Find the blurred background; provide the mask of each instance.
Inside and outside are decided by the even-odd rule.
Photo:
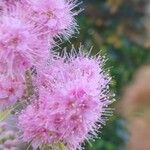
[[[115,109],[114,114],[103,128],[99,139],[90,143],[86,143],[86,150],[146,150],[150,150],[150,80],[150,0],[83,0],[81,7],[84,9],[77,18],[80,30],[79,31],[81,32],[71,39],[71,41],[77,48],[80,44],[80,42],[88,49],[93,48],[92,54],[97,54],[100,50],[102,54],[107,54],[108,60],[105,67],[110,69],[110,73],[113,79],[111,85],[111,93],[116,92],[116,102],[111,106]],[[70,44],[68,42],[68,47]]]

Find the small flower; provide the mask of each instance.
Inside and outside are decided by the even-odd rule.
[[[2,108],[10,106],[16,103],[16,101],[20,99],[24,95],[25,89],[25,84],[23,79],[15,77],[16,78],[5,77],[4,79],[3,77],[0,81],[0,108]]]
[[[60,0],[35,0],[28,0],[25,9],[29,9],[32,14],[32,19],[36,22],[39,27],[43,27],[41,30],[41,32],[45,33],[49,33],[49,36],[56,37],[60,35],[68,39],[69,36],[73,34],[75,29],[76,29],[77,25],[74,17],[77,15],[77,12],[73,12],[73,8],[74,9],[76,5],[76,1]]]

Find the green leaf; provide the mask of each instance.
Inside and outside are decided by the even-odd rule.
[[[0,122],[4,121],[11,113],[12,109],[13,108],[9,108],[1,112],[0,113]]]

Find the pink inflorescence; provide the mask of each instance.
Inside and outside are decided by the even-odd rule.
[[[58,58],[52,61],[50,65],[43,68],[42,72],[37,77],[37,84],[39,88],[39,98],[35,103],[30,105],[20,114],[19,119],[19,127],[22,129],[23,135],[22,137],[25,142],[31,141],[33,147],[37,148],[38,146],[47,144],[54,147],[56,143],[61,142],[70,150],[75,150],[80,147],[81,143],[97,135],[97,131],[98,129],[104,121],[102,116],[106,114],[105,110],[107,105],[110,104],[109,97],[107,94],[110,77],[104,73],[103,69],[104,59],[100,57],[90,57],[81,52],[78,54],[74,54],[71,56],[65,56],[62,58]]]
[[[32,28],[24,23],[20,18],[16,17],[9,15],[11,16],[3,16],[0,21],[0,50],[1,48],[0,56],[0,60],[4,63],[6,64],[8,70],[7,71],[8,75],[14,76],[12,75],[22,73],[21,75],[24,75],[26,70],[34,65],[40,65],[41,61],[44,60],[48,53],[48,51],[43,43],[38,39],[37,35],[31,32]]]
[[[110,77],[104,71],[103,66],[105,62],[105,58],[101,57],[100,55],[91,57],[90,54],[83,53],[82,48],[77,51],[73,48],[70,53],[64,51],[64,55],[57,54],[51,50],[56,44],[56,39],[64,38],[67,39],[76,31],[77,25],[74,17],[79,13],[74,11],[74,7],[77,6],[77,1],[71,0],[3,0],[0,4],[0,108],[11,106],[20,100],[27,98],[26,102],[28,106],[22,107],[24,101],[18,105],[15,111],[25,108],[18,115],[18,126],[22,133],[21,137],[22,141],[30,143],[35,149],[41,147],[49,146],[54,150],[61,143],[69,150],[75,150],[81,148],[81,144],[85,141],[97,136],[98,129],[105,121],[107,111],[106,107],[111,103],[109,95],[109,87]]]
[[[51,55],[49,50],[54,46],[55,42],[55,37],[59,37],[62,35],[67,38],[74,33],[76,27],[76,23],[74,17],[76,14],[73,10],[76,5],[76,2],[65,0],[21,0],[4,0],[0,2],[0,85],[6,84],[17,78],[17,81],[21,86],[23,81],[25,83],[25,73],[33,67],[39,69],[43,64],[47,62],[49,55]],[[16,103],[18,96],[17,97],[14,95],[13,99],[10,97],[6,99],[10,100],[5,103],[13,102],[9,104]],[[22,90],[20,85],[17,92],[20,93],[19,91],[24,91],[23,87]],[[3,98],[0,97],[0,104],[3,103]],[[7,93],[7,91],[4,91],[5,88],[2,90]]]
[[[11,79],[13,78],[7,77],[3,77],[5,78],[0,79],[0,108],[3,107],[11,106],[11,105],[15,104],[16,101],[22,98],[22,97],[25,92],[25,84],[23,80],[19,78],[16,78],[18,77]]]
[[[76,5],[76,0],[36,0],[24,0],[26,1],[25,6],[26,6],[25,9],[29,9],[29,13],[30,11],[32,15],[32,20],[41,27],[41,31],[42,33],[46,33],[50,36],[55,37],[62,36],[68,39],[69,36],[73,34],[77,26],[76,22],[74,18],[78,13],[77,12],[73,12],[73,10]]]

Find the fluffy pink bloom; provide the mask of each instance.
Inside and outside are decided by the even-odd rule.
[[[10,106],[16,103],[16,101],[20,99],[20,97],[21,99],[25,91],[25,85],[24,81],[20,78],[14,77],[13,79],[9,77],[4,77],[0,79],[0,108],[4,108],[5,107]]]
[[[25,88],[24,78],[25,74],[28,69],[35,68],[35,75],[31,84],[36,87],[32,103],[25,108],[18,117],[19,127],[22,131],[22,141],[31,143],[35,149],[46,144],[51,145],[54,150],[57,142],[62,142],[70,150],[75,150],[80,147],[81,143],[96,135],[98,127],[105,121],[102,117],[106,112],[106,107],[110,102],[107,93],[109,89],[109,84],[110,78],[103,70],[104,59],[100,57],[89,57],[89,54],[83,54],[80,49],[78,55],[75,50],[72,50],[70,57],[66,52],[63,58],[55,55],[53,55],[49,65],[44,66],[44,63],[48,56],[48,48],[51,48],[53,41],[56,37],[64,36],[66,38],[73,34],[77,26],[74,17],[77,13],[73,12],[73,10],[76,5],[76,1],[70,0],[5,0],[0,3],[0,105],[3,107],[15,104],[24,94]],[[5,144],[9,146],[9,142]]]
[[[52,48],[54,44],[53,38],[57,36],[62,35],[66,37],[66,38],[70,35],[72,35],[76,27],[76,23],[74,17],[78,13],[74,13],[73,10],[77,2],[62,0],[42,0],[44,1],[39,0],[35,1],[31,0],[24,0],[26,1],[18,0],[13,1],[11,0],[5,0],[0,3],[2,15],[0,21],[0,29],[1,27],[0,34],[0,57],[1,63],[5,64],[7,69],[7,74],[13,76],[13,74],[20,74],[23,76],[25,71],[34,65],[38,67],[47,59],[48,53],[48,49]]]
[[[1,17],[0,22],[0,63],[6,64],[5,65],[7,70],[7,74],[13,76],[15,73],[16,75],[20,74],[24,76],[25,71],[34,65],[35,66],[40,66],[42,62],[44,62],[47,58],[49,52],[48,51],[47,43],[39,38],[36,33],[36,29],[33,29],[32,25],[28,22],[25,22],[25,21],[20,11],[17,12],[7,13]]]
[[[82,89],[78,89],[70,90],[65,94],[58,93],[55,95],[47,95],[49,94],[44,92],[40,95],[39,104],[28,106],[26,110],[22,112],[19,118],[20,125],[23,131],[23,140],[27,142],[32,141],[33,147],[39,146],[43,144],[51,144],[58,141],[62,141],[66,144],[69,149],[75,149],[87,138],[90,131],[94,132],[96,126],[95,124],[101,114],[102,108],[103,103],[100,103],[98,99],[85,93]]]
[[[23,133],[23,137],[22,137],[25,142],[32,142],[32,145],[36,148],[43,144],[48,144],[53,147],[55,143],[59,142],[63,142],[67,146],[69,150],[75,150],[81,146],[79,145],[86,140],[93,137],[93,135],[96,136],[96,131],[101,125],[104,121],[101,115],[105,115],[105,108],[110,102],[107,94],[108,86],[110,79],[104,72],[102,68],[104,63],[101,57],[96,58],[96,57],[90,58],[86,55],[81,53],[78,55],[74,55],[70,57],[59,58],[55,60],[48,66],[42,69],[42,73],[38,75],[37,80],[37,84],[39,88],[39,98],[34,104],[30,105],[20,114],[19,119],[19,128],[21,128]]]
[[[40,71],[42,70],[36,70],[38,71],[37,82],[38,80],[37,86],[40,87],[45,87],[46,89],[50,89],[50,91],[55,91],[55,87],[57,84],[57,89],[62,87],[62,83],[64,84],[73,80],[84,82],[88,84],[89,90],[90,91],[91,90],[93,95],[94,94],[99,94],[105,88],[106,88],[110,80],[110,77],[103,70],[103,66],[105,62],[105,58],[100,56],[94,57],[89,57],[89,54],[84,54],[82,51],[82,46],[79,51],[79,54],[76,54],[75,50],[73,49],[70,56],[69,57],[66,53],[63,58],[56,56],[50,60],[50,65],[43,67],[42,72]]]
[[[32,14],[32,21],[33,19],[40,28],[41,26],[41,32],[45,33],[49,33],[50,37],[52,36],[55,37],[60,35],[65,37],[66,38],[67,38],[74,33],[74,29],[76,29],[77,25],[74,17],[78,14],[72,11],[76,5],[76,1],[62,0],[26,0],[21,2],[25,4],[25,9],[28,9],[30,13],[31,16]],[[30,17],[29,19],[31,19]]]
[[[12,7],[14,7],[16,4],[17,2],[19,5],[20,0],[1,0],[0,3],[0,10],[1,14],[4,14],[4,12],[9,11],[11,11]]]

